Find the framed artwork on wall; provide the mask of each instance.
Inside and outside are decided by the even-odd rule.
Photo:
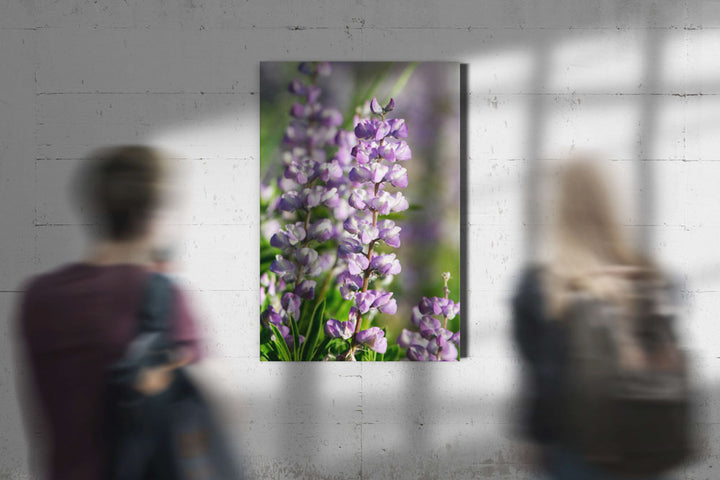
[[[454,361],[460,359],[461,225],[460,208],[461,180],[461,64],[450,62],[262,62],[260,66],[261,233],[260,244],[260,359],[268,361]]]

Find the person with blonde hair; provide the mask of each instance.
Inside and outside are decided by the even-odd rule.
[[[619,359],[616,365],[642,371],[652,363],[643,347],[637,347],[637,331],[634,316],[651,316],[638,301],[638,285],[659,286],[664,292],[671,289],[663,274],[651,259],[627,239],[618,220],[610,187],[595,160],[583,158],[570,160],[561,166],[557,177],[555,214],[547,261],[542,265],[531,266],[523,273],[512,301],[514,337],[523,360],[527,366],[527,395],[522,421],[525,434],[539,446],[541,467],[554,479],[591,480],[626,478],[623,471],[606,470],[586,459],[576,439],[589,436],[584,426],[573,422],[573,404],[578,404],[578,398],[589,398],[588,404],[602,400],[581,394],[573,398],[569,395],[582,365],[576,359],[578,337],[591,347],[600,344],[596,341],[605,331],[588,329],[577,335],[582,322],[614,320],[615,312],[635,312],[626,315],[627,320],[611,323],[610,338],[619,338],[616,351]],[[651,341],[663,345],[660,349],[672,365],[674,378],[681,378],[679,363],[669,333],[658,333],[662,322],[658,320],[646,330],[662,340]],[[653,472],[654,465],[643,465],[636,461],[639,472]],[[655,473],[641,474],[631,478],[658,478]],[[596,373],[611,363],[590,366]],[[578,318],[580,311],[597,319]],[[590,445],[595,441],[590,434]]]

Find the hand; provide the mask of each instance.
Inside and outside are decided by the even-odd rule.
[[[135,389],[145,395],[156,395],[166,390],[169,386],[173,379],[174,370],[190,363],[191,359],[189,355],[184,353],[181,348],[175,355],[176,359],[170,363],[154,367],[143,368],[139,373],[135,383]]]
[[[147,368],[143,368],[139,373],[135,383],[135,389],[147,396],[156,395],[166,390],[173,380],[173,372],[174,368],[172,366],[162,365],[162,366]]]

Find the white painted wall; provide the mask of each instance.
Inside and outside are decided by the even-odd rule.
[[[0,478],[28,478],[27,456],[15,393],[8,324],[22,278],[80,256],[85,246],[79,221],[67,202],[67,182],[79,161],[93,146],[139,141],[165,145],[187,156],[188,199],[181,255],[184,277],[202,317],[212,358],[204,368],[230,417],[230,424],[251,471],[261,479],[530,478],[513,437],[513,398],[518,386],[518,359],[509,339],[508,298],[521,267],[530,229],[522,223],[530,164],[574,149],[598,149],[614,160],[613,168],[631,191],[627,206],[643,195],[652,195],[653,216],[629,206],[622,216],[636,231],[648,234],[655,252],[682,277],[690,311],[681,330],[695,350],[694,364],[703,397],[698,419],[707,434],[706,452],[678,478],[714,478],[718,469],[720,356],[718,345],[720,301],[720,134],[720,1],[448,0],[441,1],[317,0],[306,2],[210,0],[3,0],[0,4],[0,412]],[[469,114],[467,302],[469,357],[458,364],[261,364],[257,359],[259,60],[450,60],[469,63]]]

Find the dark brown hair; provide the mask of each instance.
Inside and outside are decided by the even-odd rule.
[[[146,230],[153,214],[161,202],[161,183],[165,175],[164,161],[165,155],[157,149],[145,146],[119,146],[97,150],[91,154],[79,176],[79,191],[83,205],[87,205],[92,220],[100,229],[101,235],[112,240],[130,240],[141,236]]]

